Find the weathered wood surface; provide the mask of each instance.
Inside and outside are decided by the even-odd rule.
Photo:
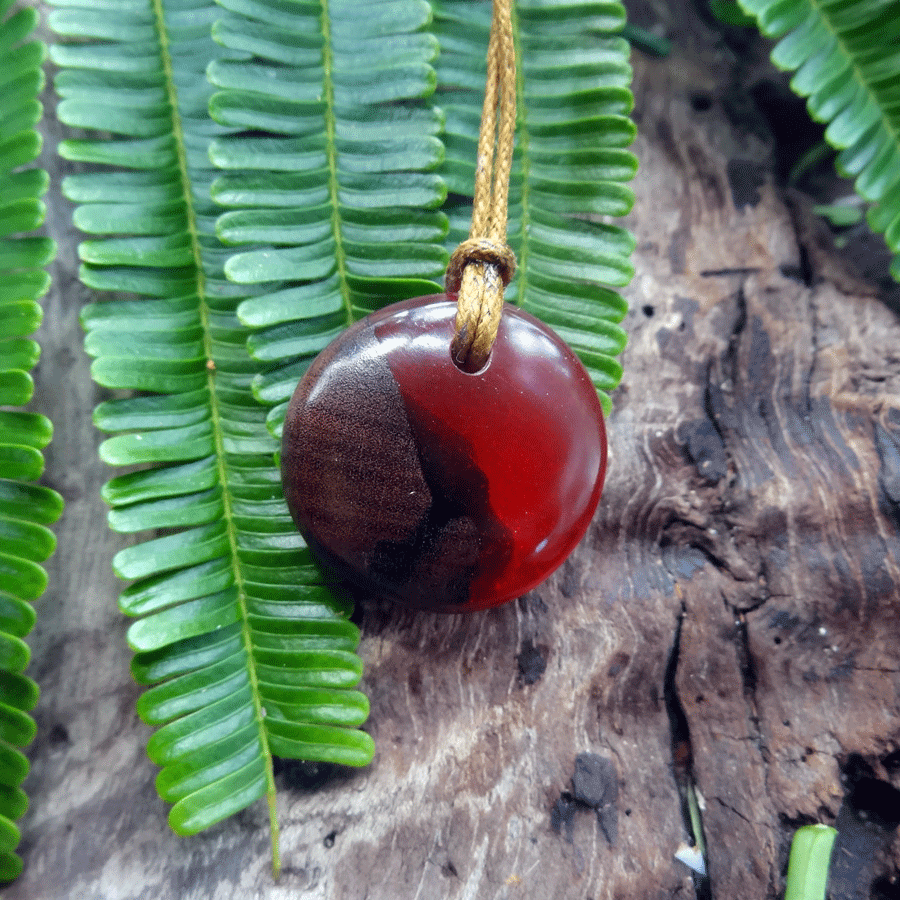
[[[89,413],[100,395],[90,381],[76,315],[87,294],[78,284],[70,210],[58,193],[60,166],[50,152],[60,131],[48,102],[46,167],[55,175],[47,228],[61,245],[43,331],[36,406],[54,418],[57,436],[48,453],[47,481],[64,493],[67,504],[33,643],[32,674],[43,686],[28,789],[33,806],[22,822],[25,874],[4,893],[10,900],[248,898],[513,900],[519,898],[614,900],[694,897],[692,877],[672,855],[686,836],[674,773],[692,772],[703,801],[713,898],[775,898],[781,892],[789,838],[798,821],[833,821],[842,801],[841,764],[857,753],[887,780],[900,742],[900,321],[835,261],[841,289],[815,266],[810,286],[792,275],[802,268],[797,223],[772,177],[772,143],[733,114],[738,62],[691,13],[664,6],[675,51],[667,60],[634,59],[640,170],[632,228],[638,237],[624,378],[609,425],[612,463],[602,506],[586,540],[557,576],[518,603],[471,617],[403,616],[381,608],[364,613],[362,650],[377,754],[370,768],[319,779],[288,769],[279,774],[284,875],[272,884],[262,804],[192,840],[171,834],[143,749],[150,732],[138,720],[110,559],[122,542],[107,532],[98,490],[105,478]],[[577,807],[556,834],[550,816],[584,751],[610,758],[618,771],[618,837],[611,847],[591,810]],[[668,673],[690,730],[692,754],[674,750],[664,689]],[[877,869],[885,877],[899,870],[900,850],[895,839]]]

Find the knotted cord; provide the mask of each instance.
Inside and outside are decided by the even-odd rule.
[[[446,276],[447,293],[458,293],[455,333],[451,346],[452,357],[458,366],[468,372],[476,372],[486,364],[496,337],[502,313],[504,290],[515,270],[516,259],[506,242],[509,182],[513,154],[516,113],[516,64],[511,19],[511,0],[494,0],[488,53],[486,89],[479,135],[471,228],[468,239],[460,244],[451,257]]]

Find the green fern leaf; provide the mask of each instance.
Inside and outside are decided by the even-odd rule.
[[[778,0],[738,0],[745,11],[754,16],[762,34],[780,39],[771,52],[772,61],[781,69],[795,72],[790,87],[806,100],[812,118],[827,124],[825,139],[840,152],[835,160],[839,173],[853,179],[858,195],[873,204],[867,218],[872,229],[883,233],[893,254],[900,254],[900,54],[900,5],[882,0],[845,0],[835,3],[807,0],[785,3]],[[891,274],[900,281],[900,256],[894,256]]]
[[[38,687],[24,672],[31,656],[24,641],[36,621],[33,603],[44,591],[48,579],[42,565],[55,549],[55,537],[48,528],[61,514],[62,499],[54,490],[32,483],[43,471],[42,450],[52,439],[52,423],[39,414],[16,408],[30,402],[34,386],[29,372],[38,361],[40,349],[29,336],[40,324],[42,310],[37,301],[50,283],[43,268],[56,251],[51,241],[26,234],[42,225],[46,208],[40,199],[49,183],[44,170],[19,168],[35,160],[41,145],[35,128],[43,112],[37,97],[43,85],[42,64],[46,52],[43,44],[30,38],[38,20],[34,10],[24,8],[8,16],[9,2],[0,6],[0,79],[3,83],[3,109],[0,118],[0,409],[0,582],[0,825],[0,881],[10,881],[22,871],[22,860],[15,852],[20,836],[15,822],[27,809],[27,798],[20,786],[28,771],[28,761],[20,749],[32,742],[36,725],[29,714],[38,701]]]
[[[217,35],[230,49],[251,51],[255,57],[212,79],[224,88],[212,110],[222,120],[255,131],[218,141],[214,161],[224,169],[243,166],[242,146],[267,145],[267,166],[277,169],[243,184],[225,174],[216,184],[216,199],[237,209],[220,218],[219,235],[237,245],[259,244],[234,254],[225,271],[233,280],[261,285],[260,265],[277,256],[283,280],[241,305],[239,314],[256,332],[248,343],[253,356],[272,365],[253,382],[258,399],[274,406],[269,423],[278,435],[288,398],[317,348],[313,339],[326,323],[332,337],[358,317],[397,299],[438,291],[448,252],[465,237],[470,213],[458,195],[471,197],[484,82],[490,3],[436,3],[432,34],[414,30],[429,21],[414,0],[378,4],[396,28],[376,36],[381,20],[368,24],[368,8],[356,0],[341,0],[308,6],[290,22],[281,6],[244,0],[218,0],[248,18],[244,27],[217,26]],[[609,411],[609,392],[622,376],[616,357],[626,342],[620,323],[627,306],[614,289],[630,281],[633,238],[623,229],[588,219],[626,214],[634,200],[625,182],[633,176],[637,161],[627,149],[634,137],[627,43],[608,34],[622,29],[625,13],[618,2],[519,3],[515,26],[519,59],[519,145],[510,212],[510,239],[520,256],[520,272],[507,297],[552,324],[580,353]],[[253,116],[273,102],[288,83],[297,95],[318,101],[328,123],[327,144],[307,134],[284,137],[271,120]],[[315,34],[322,16],[326,59],[295,55],[301,35]],[[443,212],[433,209],[443,198],[434,167],[454,196]],[[436,65],[439,114],[426,102],[435,84],[429,65]],[[431,149],[441,137],[447,156]]]
[[[55,0],[50,25],[67,42],[52,47],[61,121],[72,127],[110,131],[113,139],[73,138],[60,144],[62,156],[93,166],[65,180],[63,192],[78,205],[74,221],[92,236],[81,244],[82,279],[89,287],[128,295],[88,305],[82,316],[94,379],[107,388],[141,393],[99,404],[96,425],[112,435],[99,448],[105,462],[139,468],[114,478],[104,488],[111,528],[145,537],[114,557],[115,572],[132,583],[121,594],[121,609],[137,619],[128,632],[135,679],[149,686],[138,706],[139,715],[156,728],[147,752],[161,768],[157,789],[173,806],[169,821],[179,834],[193,834],[264,797],[269,802],[275,869],[278,864],[273,755],[365,766],[374,752],[371,737],[358,729],[368,714],[368,700],[353,688],[361,678],[357,628],[348,619],[352,605],[332,592],[291,523],[273,461],[276,445],[249,387],[263,365],[247,355],[248,329],[236,317],[240,302],[280,281],[283,255],[253,259],[253,271],[264,288],[237,287],[224,276],[231,255],[216,235],[217,208],[209,197],[215,171],[208,153],[227,154],[235,165],[230,187],[219,182],[217,192],[253,190],[254,177],[293,172],[276,161],[302,158],[322,136],[320,102],[291,96],[253,106],[253,126],[288,128],[281,145],[229,138],[247,111],[214,98],[205,71],[251,77],[244,48],[224,51],[210,38],[213,22],[220,34],[233,26],[247,43],[275,41],[270,26],[247,29],[211,2]],[[328,343],[333,310],[325,308],[307,335],[312,347]],[[285,15],[286,4],[261,0],[245,5]],[[286,45],[285,52],[305,59],[303,37]],[[223,124],[212,123],[207,112],[211,102]]]
[[[387,0],[374,6],[353,0],[329,0],[290,7],[258,0],[218,0],[229,14],[214,25],[214,35],[228,50],[252,53],[251,58],[213,64],[208,75],[221,90],[211,100],[211,114],[222,124],[248,130],[216,140],[212,159],[225,172],[214,184],[214,197],[230,210],[219,218],[218,235],[239,249],[225,266],[227,277],[261,292],[241,304],[237,314],[254,331],[248,346],[255,358],[268,364],[268,371],[255,382],[259,398],[278,403],[271,420],[276,433],[301,368],[329,341],[359,317],[394,300],[437,291],[448,257],[443,245],[448,220],[438,209],[447,192],[434,170],[442,160],[441,117],[426,99],[434,92],[437,40],[423,29],[431,22],[431,7],[422,0]],[[258,165],[249,180],[241,172]]]
[[[635,241],[628,231],[603,220],[628,213],[634,198],[626,183],[634,176],[638,162],[628,149],[634,137],[627,42],[615,35],[625,24],[624,8],[617,2],[576,2],[569,0],[522,0],[516,4],[513,26],[517,52],[517,146],[511,183],[508,237],[520,263],[506,298],[549,323],[579,354],[597,388],[606,414],[611,406],[608,394],[619,382],[623,370],[616,358],[627,340],[619,324],[627,311],[626,301],[614,290],[628,284],[634,271],[629,259]],[[439,103],[446,112],[446,161],[442,171],[454,196],[472,197],[491,4],[445,0],[436,4],[436,30],[443,48],[438,63]],[[449,209],[452,246],[467,236],[471,207],[458,203]]]

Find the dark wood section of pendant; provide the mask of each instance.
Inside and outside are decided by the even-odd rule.
[[[422,465],[421,433],[414,435],[402,396],[384,356],[376,353],[378,341],[373,330],[360,325],[319,356],[290,403],[282,451],[283,481],[288,502],[300,530],[318,556],[351,582],[416,606],[427,607],[432,602],[466,605],[479,550],[479,530],[460,502],[448,493],[438,474]],[[487,495],[484,479],[471,463],[471,455],[462,448],[455,456],[454,477],[474,494]]]
[[[341,366],[331,370],[339,347],[329,348],[318,357],[294,397],[287,416],[296,426],[288,429],[282,445],[282,479],[289,505],[301,531],[317,552],[346,576],[368,570],[379,542],[399,547],[412,545],[432,506],[432,497],[421,470],[416,447],[396,384],[387,365],[370,352],[376,341],[371,333],[357,328],[342,341]],[[398,563],[397,582],[401,581],[400,568],[413,568],[407,560],[405,567]],[[365,385],[365,398],[359,395],[359,385]],[[329,550],[340,545],[341,554]]]

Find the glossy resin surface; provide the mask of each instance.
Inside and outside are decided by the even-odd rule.
[[[408,606],[450,612],[478,610],[508,602],[540,583],[564,561],[587,529],[600,496],[606,467],[606,438],[597,394],[579,360],[554,332],[530,315],[508,305],[488,365],[475,375],[462,372],[449,356],[457,305],[442,295],[407,300],[370,316],[350,328],[318,356],[296,389],[286,416],[282,449],[282,475],[288,506],[301,533],[323,561],[363,588]]]

